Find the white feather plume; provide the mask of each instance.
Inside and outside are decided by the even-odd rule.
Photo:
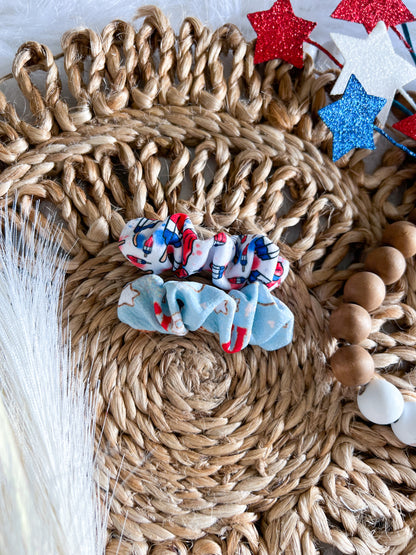
[[[100,508],[98,487],[95,482],[96,472],[94,457],[94,407],[81,376],[80,365],[75,368],[69,341],[63,340],[61,298],[65,262],[60,253],[58,236],[42,223],[42,238],[35,229],[40,223],[36,221],[34,226],[24,218],[17,227],[5,212],[0,211],[5,228],[0,237],[0,553],[14,555],[50,554],[73,555],[77,554],[98,555],[104,553],[106,536],[105,510]]]

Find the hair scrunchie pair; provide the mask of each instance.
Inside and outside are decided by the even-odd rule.
[[[290,343],[293,333],[293,314],[285,305],[271,294],[271,290],[280,285],[287,275],[289,268],[288,261],[279,255],[280,249],[264,235],[248,235],[232,236],[220,232],[210,239],[204,240],[199,239],[190,218],[184,214],[174,214],[163,221],[140,218],[127,222],[119,239],[119,247],[124,256],[137,267],[149,274],[159,274],[172,269],[178,277],[184,278],[204,270],[211,271],[213,284],[219,288],[188,281],[184,282],[169,281],[165,283],[156,275],[146,275],[127,285],[123,290],[119,299],[118,316],[121,321],[138,330],[182,335],[201,328],[218,334],[222,348],[229,353],[238,352],[249,344],[258,345],[267,350],[276,350]],[[229,295],[223,290],[230,290]]]
[[[119,240],[119,247],[124,256],[140,269],[158,274],[172,269],[178,277],[183,278],[204,270],[212,271],[212,283],[223,290],[238,289],[256,281],[262,282],[270,291],[285,281],[289,268],[288,261],[279,255],[280,248],[263,235],[249,235],[231,236],[222,232],[207,240],[200,240],[190,219],[186,214],[177,213],[162,221],[140,218],[128,222],[124,228]]]
[[[157,275],[146,275],[127,285],[121,293],[118,308],[118,316],[121,321],[136,329],[144,331],[153,331],[181,336],[201,328],[218,334],[222,349],[228,353],[238,352],[249,344],[261,346],[264,350],[276,350],[290,343],[293,333],[293,315],[287,306],[272,295],[268,289],[258,282],[251,283],[241,290],[233,290],[229,294],[212,286],[193,282],[165,282]]]

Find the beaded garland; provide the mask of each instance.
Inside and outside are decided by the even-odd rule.
[[[399,221],[388,225],[383,234],[384,245],[372,250],[367,256],[364,263],[364,270],[350,277],[345,284],[343,302],[332,314],[329,320],[329,329],[332,336],[347,343],[338,348],[330,360],[330,365],[336,378],[345,386],[363,386],[357,396],[358,407],[365,418],[376,424],[391,424],[394,433],[404,444],[416,445],[416,402],[405,402],[399,390],[392,384],[375,374],[374,362],[370,354],[359,344],[367,338],[371,330],[371,317],[369,313],[378,308],[385,298],[386,286],[397,282],[406,270],[406,259],[416,255],[416,225],[408,221]]]

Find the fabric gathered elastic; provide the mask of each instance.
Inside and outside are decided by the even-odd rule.
[[[221,346],[228,353],[236,353],[249,345],[257,345],[266,350],[276,350],[290,343],[292,339],[294,318],[292,313],[287,306],[271,294],[268,288],[259,282],[251,283],[240,290],[234,290],[227,293],[213,286],[187,281],[165,281],[157,275],[148,274],[130,283],[122,291],[118,305],[118,316],[121,321],[136,329],[144,331],[153,331],[180,336],[186,335],[190,331],[202,329],[218,334]]]
[[[264,235],[245,235],[231,236],[223,232],[218,233],[210,239],[200,240],[190,219],[186,214],[177,213],[172,215],[163,221],[140,218],[129,221],[124,228],[119,239],[119,247],[124,256],[137,267],[146,272],[159,274],[172,269],[178,277],[184,278],[204,270],[212,272],[212,284],[224,290],[240,289],[250,283],[259,282],[271,290],[280,285],[286,277],[289,270],[289,262],[280,255],[280,248]]]

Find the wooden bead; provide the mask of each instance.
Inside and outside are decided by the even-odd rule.
[[[389,246],[383,246],[375,249],[368,254],[365,261],[365,269],[375,273],[380,276],[383,281],[386,285],[392,284],[399,280],[404,273],[406,268],[406,262],[404,257],[400,251],[393,247]]]
[[[416,254],[416,226],[408,221],[397,221],[386,227],[383,234],[383,241],[387,244],[393,246],[401,252],[405,258],[410,258]]]
[[[344,301],[358,304],[369,312],[373,311],[381,305],[385,297],[386,292],[386,288],[382,279],[376,274],[371,272],[363,271],[355,274],[348,279],[344,287]]]
[[[392,428],[393,432],[399,440],[408,445],[416,446],[416,401],[408,401],[404,403],[403,413],[397,421],[392,423]]]
[[[329,328],[332,335],[338,339],[343,339],[351,343],[359,343],[368,337],[371,330],[371,318],[367,311],[357,304],[343,303],[331,315],[329,322]]]
[[[416,208],[414,208],[410,213],[408,217],[408,221],[412,222],[412,223],[416,224]]]
[[[364,385],[370,381],[374,374],[374,363],[370,354],[363,348],[357,345],[348,345],[338,349],[330,359],[330,365],[335,376],[343,385],[352,386]]]

